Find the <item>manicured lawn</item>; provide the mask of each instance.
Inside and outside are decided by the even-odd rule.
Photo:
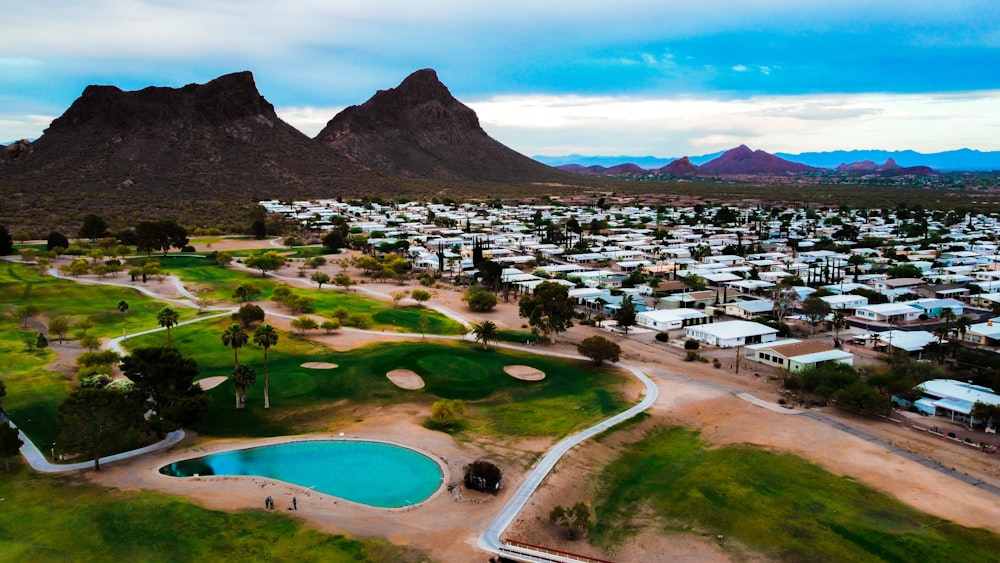
[[[982,530],[965,528],[919,512],[848,478],[835,476],[815,464],[790,454],[779,454],[752,447],[726,447],[709,450],[696,432],[679,428],[655,429],[605,468],[600,476],[601,489],[595,504],[596,524],[592,533],[597,544],[617,544],[631,534],[633,517],[647,521],[652,513],[666,531],[692,530],[733,539],[777,559],[821,561],[994,561],[1000,545],[1000,536]]]
[[[412,306],[393,307],[391,303],[368,297],[355,292],[343,292],[328,285],[321,290],[293,287],[294,292],[313,299],[312,313],[331,319],[338,308],[344,308],[351,314],[361,313],[370,315],[374,323],[371,329],[398,332],[422,333],[421,316],[426,318],[426,333],[451,335],[464,333],[462,325],[429,308]],[[160,260],[162,267],[186,282],[197,284],[195,293],[214,299],[233,301],[232,291],[241,284],[251,283],[263,291],[257,300],[266,300],[270,298],[276,285],[286,283],[271,277],[261,277],[253,273],[233,268],[222,268],[203,258],[187,256],[175,256]]]
[[[56,373],[44,370],[44,366],[55,360],[55,353],[48,349],[30,351],[26,350],[23,340],[24,335],[36,335],[35,331],[21,330],[16,322],[8,318],[0,317],[0,378],[6,386],[7,396],[2,399],[3,408],[8,412],[14,421],[40,448],[45,449],[55,442],[58,434],[56,423],[56,408],[70,392],[71,384]]]
[[[251,344],[240,349],[240,363],[250,365],[258,372],[257,382],[248,394],[248,408],[236,410],[233,387],[227,383],[209,392],[214,400],[208,415],[193,429],[206,436],[264,436],[329,430],[352,419],[353,406],[415,402],[427,405],[441,398],[466,400],[470,432],[494,435],[562,436],[625,408],[626,403],[617,389],[626,376],[611,369],[593,369],[589,364],[497,350],[484,351],[477,345],[466,343],[445,344],[430,342],[383,343],[347,352],[336,352],[283,332],[279,343],[269,351],[271,410],[263,410],[262,352]],[[225,321],[207,325],[201,323],[175,328],[174,341],[184,354],[197,359],[202,376],[228,375],[233,367],[233,351],[220,343]],[[385,373],[398,368],[412,369],[424,379],[426,388],[416,391],[400,390],[387,379]],[[503,373],[504,365],[527,364],[547,373],[543,382],[525,382]],[[129,347],[163,343],[158,334],[129,339]],[[336,370],[303,369],[300,364],[312,361],[328,362],[340,365]]]
[[[44,316],[65,316],[73,322],[88,318],[95,326],[88,333],[103,337],[121,336],[123,315],[117,310],[118,303],[124,299],[129,305],[125,326],[130,333],[158,327],[156,315],[167,303],[150,298],[133,289],[100,285],[86,284],[39,275],[33,268],[20,264],[0,261],[0,304],[15,307],[25,305],[35,305]],[[195,316],[195,310],[176,307],[182,321]],[[149,281],[148,285],[155,286],[158,281]],[[129,279],[123,274],[119,274],[119,279]]]
[[[420,554],[378,539],[354,540],[341,535],[327,535],[307,528],[299,520],[278,512],[255,510],[231,513],[205,509],[185,500],[149,492],[138,493],[100,488],[78,478],[51,476],[34,473],[18,462],[11,474],[0,473],[0,497],[3,507],[0,511],[0,561],[163,561],[273,561],[278,560],[348,562],[360,561],[385,562],[427,560]]]

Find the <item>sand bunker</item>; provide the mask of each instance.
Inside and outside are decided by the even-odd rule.
[[[335,369],[339,366],[336,364],[324,362],[307,362],[302,364],[301,363],[301,367],[311,369]]]
[[[212,389],[220,385],[228,379],[228,376],[214,376],[201,379],[195,382],[195,384],[199,385],[202,390],[207,391]]]
[[[545,379],[545,373],[533,367],[524,365],[508,365],[503,368],[504,372],[513,377],[521,380],[530,381],[539,381]]]
[[[425,386],[423,379],[416,373],[411,370],[405,369],[395,369],[386,374],[387,378],[398,387],[409,390],[421,389]]]

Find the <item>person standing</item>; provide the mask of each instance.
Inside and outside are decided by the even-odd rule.
[[[294,508],[292,509],[297,511],[297,500],[294,496],[292,500],[292,506]]]

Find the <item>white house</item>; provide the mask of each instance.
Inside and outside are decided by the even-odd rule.
[[[637,313],[636,320],[637,324],[641,326],[660,331],[683,328],[683,327],[707,323],[709,320],[709,316],[700,310],[694,309],[661,309],[657,310],[650,310]]]
[[[868,298],[862,295],[848,294],[831,295],[820,297],[820,299],[828,303],[832,310],[838,310],[843,311],[845,310],[852,311],[860,307],[868,305]]]
[[[876,304],[866,305],[855,310],[855,314],[858,318],[882,322],[897,323],[917,320],[924,310],[909,305],[894,303],[887,303],[885,304]]]
[[[774,302],[769,299],[750,299],[737,301],[725,304],[725,312],[727,315],[744,319],[749,320],[759,316],[770,314],[774,311]]]
[[[778,330],[756,322],[738,320],[702,325],[690,326],[685,329],[687,337],[711,345],[724,348],[774,341]]]
[[[947,416],[952,420],[973,424],[985,422],[974,420],[971,415],[972,408],[977,401],[989,405],[1000,406],[1000,398],[992,389],[955,380],[946,379],[928,380],[918,385],[917,389],[923,393],[924,398],[917,400],[914,404],[919,411],[931,415]]]

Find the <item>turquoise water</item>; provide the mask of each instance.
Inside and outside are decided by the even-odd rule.
[[[226,452],[176,462],[161,468],[159,473],[177,477],[216,475],[238,475],[266,477],[298,485],[351,501],[377,507],[392,508],[407,506],[421,502],[431,496],[440,486],[443,480],[442,470],[435,461],[411,449],[384,443],[345,440],[294,442]]]

